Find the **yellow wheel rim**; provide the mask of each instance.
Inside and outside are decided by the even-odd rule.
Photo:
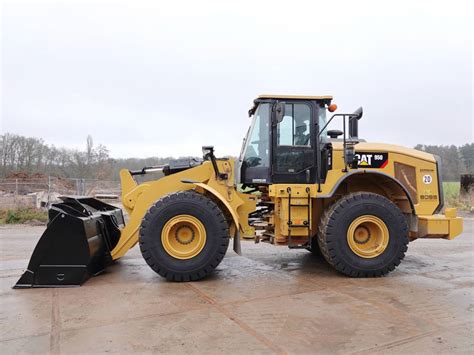
[[[355,219],[348,228],[347,235],[347,239],[349,247],[355,254],[363,258],[374,258],[382,254],[388,245],[389,241],[389,232],[385,223],[378,217],[371,215],[364,215]]]
[[[167,221],[162,230],[161,237],[162,244],[166,252],[171,256],[177,259],[191,259],[201,252],[206,242],[206,231],[204,226],[200,220],[193,216],[189,215],[178,215]]]

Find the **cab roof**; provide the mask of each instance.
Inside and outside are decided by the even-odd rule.
[[[310,100],[319,101],[319,104],[325,104],[329,105],[333,97],[329,95],[321,96],[315,96],[293,95],[282,95],[266,94],[262,94],[257,97],[254,101],[254,105],[248,112],[249,116],[252,116],[255,112],[258,104],[264,100]]]
[[[257,99],[281,99],[302,100],[332,100],[333,98],[331,95],[315,96],[293,95],[278,95],[266,94],[262,94],[257,97]]]

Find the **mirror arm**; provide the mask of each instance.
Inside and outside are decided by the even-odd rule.
[[[351,118],[353,117],[357,117],[357,115],[355,114],[335,114],[331,116],[331,117],[328,121],[320,131],[317,137],[319,138],[322,133],[330,123],[333,119],[333,118],[337,116],[341,117],[341,116],[343,117],[343,121],[345,121],[345,117]]]
[[[217,165],[216,158],[214,154],[214,147],[212,146],[203,146],[202,149],[204,154],[203,159],[204,160],[210,160],[214,171],[215,173],[216,179],[223,180],[227,179],[228,178],[228,174],[220,172]]]
[[[319,138],[322,133],[333,119],[336,115],[341,115],[339,114],[336,114],[332,115],[330,119],[328,121],[320,131],[321,132],[319,132],[317,137]]]
[[[337,116],[343,118],[343,151],[344,167],[343,172],[347,172],[348,171],[347,166],[348,166],[347,161],[347,149],[348,143],[346,137],[346,117],[349,121],[354,118],[359,119],[361,115],[356,112],[357,113],[347,114],[334,114],[323,127],[318,134],[317,137],[318,142],[319,142],[319,138],[326,128],[330,123],[333,119],[333,118]],[[351,139],[350,143],[351,147],[354,143]],[[318,193],[320,189],[320,187],[319,186],[318,189]],[[350,122],[348,122],[349,127],[350,126]]]

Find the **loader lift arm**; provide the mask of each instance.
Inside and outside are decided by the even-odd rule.
[[[158,180],[137,184],[129,170],[124,169],[120,173],[122,188],[122,203],[129,216],[129,221],[122,231],[120,241],[112,251],[112,256],[114,260],[121,257],[139,241],[138,233],[143,218],[148,209],[157,201],[165,195],[178,191],[184,191],[193,189],[200,193],[210,196],[221,208],[227,214],[231,216],[230,227],[231,236],[234,237],[234,250],[239,254],[241,253],[240,244],[240,233],[247,235],[253,235],[254,231],[248,224],[248,214],[255,209],[256,197],[237,192],[233,179],[234,164],[232,160],[211,158],[199,165],[164,177]],[[203,150],[210,148],[206,146]]]

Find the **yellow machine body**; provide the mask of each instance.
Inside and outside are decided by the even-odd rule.
[[[308,220],[306,205],[310,204],[311,208],[310,221],[310,235],[314,236],[317,232],[318,221],[326,208],[342,196],[356,192],[371,192],[382,195],[395,203],[410,219],[410,239],[425,238],[439,238],[452,239],[461,234],[463,229],[463,219],[457,216],[456,209],[452,208],[446,209],[445,214],[434,213],[442,201],[438,187],[438,175],[435,158],[431,154],[399,146],[386,144],[360,143],[356,146],[356,151],[371,152],[386,152],[388,156],[388,163],[382,168],[364,168],[363,164],[356,169],[345,171],[344,166],[342,143],[333,143],[334,148],[332,169],[328,171],[326,181],[318,187],[318,184],[274,184],[269,186],[269,195],[275,206],[275,213],[270,219],[270,224],[274,226],[274,244],[287,245],[289,232],[288,215],[295,223],[300,224]],[[298,228],[291,231],[292,241],[301,243],[308,240],[308,231]],[[423,180],[427,175],[431,177],[429,183]],[[291,204],[289,197],[291,190]]]
[[[438,190],[438,177],[435,158],[430,154],[398,146],[385,144],[359,143],[356,151],[373,152],[388,152],[388,162],[382,169],[365,168],[362,164],[358,169],[344,170],[342,144],[334,143],[333,165],[327,176],[325,183],[320,185],[314,184],[274,184],[269,186],[268,196],[275,206],[274,213],[268,217],[268,228],[274,232],[270,242],[277,245],[285,245],[289,243],[288,237],[291,232],[292,241],[302,243],[317,232],[319,218],[326,207],[335,199],[352,192],[365,191],[380,194],[390,199],[405,213],[412,216],[410,227],[410,239],[425,238],[441,238],[452,239],[462,232],[462,218],[457,217],[455,209],[447,209],[445,215],[434,214],[441,197]],[[233,159],[217,160],[219,170],[228,174],[228,179],[221,180],[216,177],[211,162],[207,161],[200,165],[175,174],[138,184],[126,169],[121,171],[122,199],[123,206],[129,217],[118,244],[112,251],[113,260],[121,257],[138,242],[140,225],[146,212],[158,199],[173,192],[193,189],[215,200],[227,214],[232,237],[241,236],[245,239],[263,239],[248,222],[248,215],[256,209],[258,195],[238,192],[233,176],[235,169]],[[288,225],[289,216],[295,225],[310,224],[310,229],[294,228]],[[422,180],[427,175],[432,176],[429,184]]]
[[[234,181],[234,160],[217,160],[219,171],[227,173],[229,178],[222,180],[216,176],[210,161],[206,161],[201,165],[168,176],[164,176],[159,179],[138,184],[127,169],[120,171],[122,194],[122,204],[128,215],[128,221],[121,233],[121,237],[118,243],[111,253],[114,260],[121,257],[138,242],[138,234],[144,215],[153,204],[162,197],[173,192],[195,189],[199,193],[204,194],[215,201],[227,215],[232,237],[242,234],[253,237],[254,229],[248,225],[248,214],[256,208],[257,196],[240,193],[236,189]]]

